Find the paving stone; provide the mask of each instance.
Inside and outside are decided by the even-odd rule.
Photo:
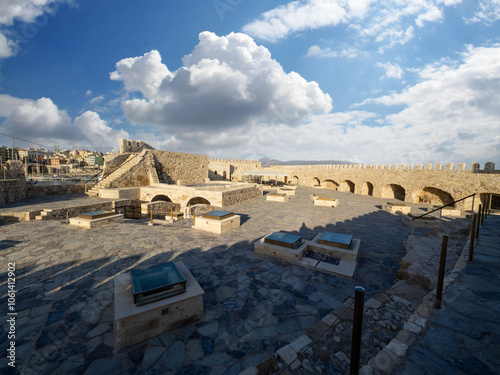
[[[185,346],[183,342],[179,341],[175,341],[169,349],[167,349],[161,357],[160,360],[161,365],[165,367],[168,370],[174,371],[179,369],[184,360],[185,354]]]
[[[391,351],[386,349],[387,350],[383,350],[376,355],[377,356],[370,361],[370,365],[385,374],[390,374],[401,362],[401,358]]]
[[[289,347],[293,349],[295,352],[299,354],[305,347],[309,345],[312,341],[309,337],[305,335],[301,335],[301,336],[289,344]]]
[[[215,334],[218,332],[219,326],[217,321],[211,323],[198,328],[198,332],[202,335],[206,336],[210,336]]]
[[[91,363],[91,364],[85,372],[84,375],[104,375],[123,374],[124,368],[121,360],[113,358],[108,358],[106,359],[99,359]]]
[[[164,347],[149,346],[145,348],[144,357],[142,363],[143,365],[149,367],[153,365],[162,355],[166,350]]]
[[[91,338],[102,334],[106,332],[111,329],[111,325],[108,323],[102,323],[87,333],[86,337]]]

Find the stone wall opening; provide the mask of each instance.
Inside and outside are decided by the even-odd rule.
[[[437,188],[431,187],[426,187],[415,194],[414,201],[416,203],[420,203],[443,206],[444,205],[449,204],[454,201],[454,200],[450,193]]]
[[[339,186],[340,185],[336,182],[330,179],[323,181],[323,185],[326,189],[337,190],[338,190]]]
[[[373,195],[373,188],[374,190],[373,184],[369,182],[365,182],[362,186],[361,190],[361,194],[364,195],[374,196]]]
[[[354,193],[355,191],[355,185],[352,181],[348,180],[343,180],[345,181],[342,181],[339,187],[339,191],[345,192],[349,192]]]
[[[187,203],[188,207],[189,205],[193,206],[192,205],[200,204],[211,205],[211,203],[206,199],[202,197],[192,197]]]
[[[295,176],[292,177],[292,184],[298,185],[299,183],[299,177],[295,175]]]
[[[318,179],[320,178],[314,177],[313,177],[312,181],[312,185],[315,186],[320,186],[321,184],[320,180]]]
[[[405,189],[401,186],[396,184],[388,184],[382,189],[382,193],[381,197],[384,198],[392,198],[397,199],[403,201],[405,200],[406,193]]]
[[[151,202],[163,201],[166,202],[172,202],[170,198],[168,196],[164,195],[156,195],[156,196],[152,198]]]

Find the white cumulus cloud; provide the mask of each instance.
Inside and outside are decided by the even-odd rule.
[[[16,41],[8,38],[6,30],[16,22],[16,21],[28,24],[36,22],[37,18],[42,16],[53,15],[58,11],[59,3],[70,1],[68,0],[2,0],[0,3],[0,59],[9,57],[15,54],[18,44]],[[45,24],[46,20],[44,20],[40,23]]]
[[[431,22],[440,22],[443,18],[443,11],[446,6],[453,6],[462,0],[389,0],[382,2],[371,0],[303,0],[290,2],[286,5],[280,6],[264,13],[257,19],[244,26],[243,31],[259,39],[274,42],[299,32],[326,27],[331,27],[344,24],[349,25],[351,30],[358,34],[362,39],[374,40],[379,43],[386,45],[404,44],[414,36],[414,25],[420,28]],[[499,1],[497,0],[483,0],[487,1]]]
[[[30,141],[48,145],[58,144],[62,147],[68,147],[83,146],[99,150],[109,149],[118,144],[119,138],[128,138],[128,133],[122,130],[116,130],[109,127],[105,121],[101,119],[97,113],[88,111],[72,121],[67,112],[58,108],[50,98],[41,98],[37,100],[22,99],[4,95],[0,95],[0,116],[6,117],[5,121],[0,125],[0,130],[4,133],[26,139]]]
[[[404,109],[386,117],[385,122],[403,140],[408,140],[408,147],[414,147],[429,155],[442,155],[450,160],[465,159],[471,161],[475,157],[485,160],[494,160],[500,158],[500,124],[498,120],[500,115],[500,45],[494,45],[489,47],[476,47],[470,46],[462,54],[460,61],[443,61],[428,65],[418,71],[419,82],[398,93],[368,100],[361,104],[378,104],[388,106],[403,105]]]
[[[174,72],[170,72],[162,62],[158,51],[152,51],[141,57],[128,58],[118,62],[116,71],[111,74],[111,79],[122,81],[126,90],[140,92],[144,98],[137,98],[124,101],[122,107],[128,119],[133,123],[158,125],[165,128],[186,131],[185,125],[198,129],[205,129],[208,135],[213,129],[228,127],[237,127],[261,122],[272,123],[298,124],[308,116],[315,114],[328,113],[332,107],[332,101],[329,95],[324,93],[316,82],[309,82],[295,72],[286,73],[278,62],[272,59],[270,52],[265,47],[257,45],[251,37],[240,33],[234,33],[220,37],[210,32],[202,32],[199,36],[199,43],[190,54],[183,58],[183,66]]]

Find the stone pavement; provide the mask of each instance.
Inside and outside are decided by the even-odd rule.
[[[488,215],[480,231],[478,244],[474,251],[473,262],[468,262],[463,273],[459,276],[455,284],[447,288],[443,296],[443,304],[434,321],[429,325],[425,334],[421,335],[402,367],[394,373],[399,375],[442,374],[462,374],[473,375],[500,374],[500,220],[500,216]]]
[[[19,222],[0,226],[0,258],[3,269],[0,274],[0,314],[7,318],[7,263],[16,263],[16,369],[10,372],[5,355],[0,358],[1,373],[49,374],[236,374],[270,357],[280,348],[299,337],[352,295],[355,285],[363,285],[368,291],[391,287],[405,249],[402,244],[411,232],[398,216],[380,210],[380,206],[388,200],[328,190],[319,190],[301,186],[287,203],[267,202],[264,197],[233,205],[230,209],[242,216],[242,227],[224,235],[216,235],[191,229],[192,220],[184,220],[168,225],[147,226],[144,220],[131,220],[90,230],[72,227],[60,220]],[[205,291],[203,319],[184,328],[169,332],[113,354],[113,277],[134,267],[155,264],[174,260],[183,261]],[[270,233],[282,229],[311,240],[316,234],[326,230],[351,234],[362,240],[358,270],[353,281],[253,253],[253,242]],[[339,208],[314,207],[310,194],[319,192],[340,200]],[[7,334],[10,326],[7,322],[0,328],[0,352],[7,353]],[[350,340],[336,338],[345,352],[349,352]],[[392,337],[376,337],[381,346]],[[416,212],[422,205],[411,205]],[[397,306],[389,300],[388,308]]]

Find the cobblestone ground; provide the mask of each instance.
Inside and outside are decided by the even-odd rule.
[[[400,217],[380,210],[380,206],[388,200],[340,192],[300,187],[287,203],[268,202],[263,197],[232,206],[231,210],[242,215],[242,227],[224,235],[215,235],[191,229],[192,220],[182,220],[174,224],[147,226],[144,220],[130,220],[89,230],[69,226],[62,221],[33,221],[8,224],[0,227],[1,290],[0,311],[2,316],[7,317],[7,263],[16,262],[16,373],[29,374],[236,374],[272,356],[276,350],[300,336],[353,294],[355,285],[361,285],[369,291],[391,287],[405,251],[402,243],[411,234],[411,229],[402,223]],[[184,328],[169,332],[113,354],[113,277],[134,267],[155,264],[174,260],[184,262],[204,290],[204,318]],[[308,239],[325,230],[350,234],[362,240],[358,267],[354,281],[253,253],[253,242],[278,229],[288,231]],[[316,207],[309,196],[319,192],[341,200],[338,208]],[[2,353],[6,353],[8,323],[1,326],[0,347]],[[345,353],[349,353],[350,341],[339,336],[333,338]],[[370,318],[375,320],[394,313],[390,309]],[[0,358],[0,369],[7,369],[7,358]],[[316,358],[313,366],[322,365]],[[417,212],[419,204],[411,206]]]

